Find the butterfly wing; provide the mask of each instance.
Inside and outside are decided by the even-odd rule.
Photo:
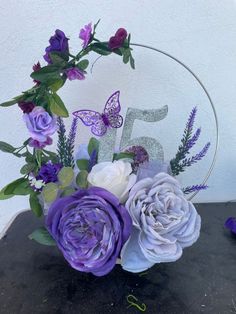
[[[91,126],[95,124],[98,120],[102,119],[100,113],[97,112],[92,110],[80,110],[73,112],[73,114],[76,117],[80,118],[83,123],[87,126]]]
[[[102,116],[101,114],[95,111],[91,110],[80,110],[75,112],[74,111],[73,115],[81,119],[82,122],[87,126],[91,126],[91,131],[94,135],[99,136],[101,136],[105,134],[107,130],[107,127],[103,121]]]
[[[119,99],[120,93],[120,91],[116,91],[111,95],[107,101],[104,109],[104,113],[109,116],[110,115],[114,114],[118,114],[120,112],[121,108]]]

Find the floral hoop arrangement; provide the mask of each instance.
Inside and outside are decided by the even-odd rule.
[[[197,184],[183,188],[177,180],[179,174],[203,158],[209,149],[210,143],[206,144],[198,154],[189,157],[191,148],[196,144],[201,132],[201,128],[193,129],[198,107],[191,110],[177,153],[169,162],[163,161],[161,147],[155,139],[147,137],[130,140],[133,123],[135,119],[153,122],[160,120],[167,114],[167,105],[160,109],[140,110],[128,107],[125,119],[121,116],[120,91],[115,91],[108,99],[102,113],[89,109],[82,109],[73,113],[73,119],[68,136],[62,119],[69,116],[67,109],[57,92],[68,80],[84,80],[89,62],[85,57],[92,52],[104,57],[114,53],[135,70],[135,65],[130,42],[131,37],[122,27],[107,41],[97,40],[96,33],[98,23],[92,27],[91,23],[81,29],[79,36],[82,41],[82,49],[75,56],[70,53],[68,44],[69,40],[61,30],[56,30],[54,35],[49,40],[50,45],[46,48],[44,58],[48,65],[41,67],[39,62],[33,66],[31,76],[34,81],[34,86],[13,99],[0,105],[6,107],[17,104],[23,112],[23,120],[29,132],[29,137],[21,146],[16,148],[6,142],[0,142],[0,150],[25,159],[25,164],[20,171],[22,176],[4,187],[0,192],[0,200],[19,195],[28,195],[31,209],[39,217],[45,214],[45,226],[34,231],[29,238],[46,245],[57,245],[67,261],[74,269],[100,276],[108,274],[118,262],[126,270],[132,272],[141,272],[160,262],[173,262],[180,258],[184,248],[191,246],[200,236],[201,219],[192,203],[186,199],[186,195],[207,188],[205,184]],[[88,144],[80,145],[74,155],[76,130],[78,122],[82,122],[93,134]],[[120,150],[114,151],[113,145],[117,129],[124,125]],[[57,153],[46,149],[52,142],[51,136],[58,132]]]

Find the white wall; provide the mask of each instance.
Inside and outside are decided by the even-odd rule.
[[[89,21],[95,22],[101,17],[101,22],[98,28],[98,37],[106,40],[120,27],[125,27],[132,35],[132,41],[150,45],[168,52],[186,63],[201,79],[212,96],[218,113],[220,125],[220,149],[215,169],[208,183],[211,187],[208,191],[200,193],[196,201],[228,201],[236,198],[235,188],[236,184],[236,125],[236,2],[232,0],[160,0],[135,1],[131,0],[108,1],[48,0],[0,0],[0,102],[6,101],[31,86],[30,74],[32,65],[41,59],[48,41],[56,28],[60,28],[71,38],[70,43],[72,51],[78,50],[80,46],[78,35],[80,28]],[[127,106],[133,106],[150,108],[168,104],[170,109],[168,118],[155,127],[166,152],[166,157],[169,158],[174,154],[189,111],[193,105],[199,104],[198,124],[203,127],[203,134],[199,145],[209,140],[214,141],[214,129],[213,120],[206,97],[188,73],[172,62],[154,53],[137,48],[135,52],[137,68],[134,73],[116,57],[109,57],[99,61],[95,66],[93,74],[88,74],[86,81],[68,83],[60,94],[71,111],[84,107],[102,108],[107,96],[117,89],[121,89],[123,108],[123,114]],[[27,131],[22,121],[20,110],[16,107],[0,109],[0,139],[18,146],[27,137]],[[9,155],[0,153],[0,187],[19,177],[19,169],[23,162]],[[16,211],[28,207],[27,199],[22,197],[0,202],[0,227]],[[185,184],[190,182],[195,183],[203,178],[212,157],[213,147],[206,160],[188,172],[182,179]],[[79,130],[78,143],[89,136],[88,130],[81,126]],[[136,133],[141,131],[136,128]]]

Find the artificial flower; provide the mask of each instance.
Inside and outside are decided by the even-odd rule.
[[[60,163],[53,163],[50,161],[45,164],[43,164],[39,170],[38,174],[36,178],[38,180],[43,180],[43,182],[47,184],[47,183],[52,182],[57,182],[58,180],[58,172],[61,170],[62,166]]]
[[[45,186],[45,182],[42,180],[41,179],[37,180],[36,178],[32,178],[31,180],[30,178],[30,184],[35,191],[39,191],[42,190],[43,186]]]
[[[30,138],[29,142],[29,146],[32,147],[39,149],[42,149],[48,145],[51,145],[53,141],[49,136],[48,136],[46,140],[42,142],[39,141],[32,138]]]
[[[65,36],[64,32],[58,29],[54,32],[56,33],[51,37],[49,41],[50,45],[45,49],[45,53],[46,52],[44,56],[45,61],[49,63],[50,65],[52,62],[52,61],[50,57],[50,53],[53,52],[69,53],[68,41],[69,39]]]
[[[28,114],[24,113],[23,118],[30,133],[31,138],[39,142],[45,142],[47,141],[49,136],[55,133],[57,129],[56,121],[55,117],[50,115],[43,107],[37,106]]]
[[[119,28],[121,29],[118,29],[115,35],[116,36],[113,36],[109,39],[108,46],[111,50],[117,49],[121,47],[122,47],[123,44],[127,36],[127,31],[123,28]]]
[[[136,145],[138,146],[133,146],[129,147],[124,151],[128,153],[132,153],[134,154],[134,158],[132,166],[133,166],[134,171],[137,171],[140,165],[144,163],[149,161],[149,157],[148,153],[144,147],[140,146]]]
[[[90,272],[97,276],[102,276],[110,272],[115,265],[121,249],[123,245],[127,240],[130,234],[132,226],[132,221],[125,207],[121,205],[118,199],[112,194],[104,189],[91,186],[88,190],[79,190],[73,195],[56,200],[49,209],[46,219],[46,225],[50,233],[56,242],[59,248],[70,265],[77,270],[85,272]]]
[[[79,34],[79,38],[83,40],[83,48],[86,48],[88,45],[90,41],[92,32],[92,23],[90,23],[86,25],[85,24],[84,28],[81,29]]]
[[[117,197],[122,203],[127,200],[129,191],[136,181],[136,175],[132,173],[132,168],[130,162],[120,160],[112,162],[101,162],[95,165],[92,169],[87,178],[90,185],[94,186],[101,187],[109,191]]]
[[[145,178],[136,183],[131,190],[127,201],[126,206],[133,220],[133,230],[130,238],[124,246],[121,253],[121,264],[124,269],[133,272],[139,272],[147,269],[157,263],[175,261],[181,257],[183,248],[191,246],[198,239],[200,231],[201,220],[193,204],[185,199],[185,198],[178,181],[167,173],[159,173],[153,178]]]
[[[84,71],[80,70],[79,68],[73,67],[71,68],[70,68],[65,71],[66,73],[67,77],[70,81],[78,79],[79,80],[84,80],[85,78]]]
[[[35,108],[35,104],[32,102],[31,102],[22,101],[18,103],[18,105],[23,112],[24,113],[29,113]]]
[[[36,72],[40,70],[41,68],[40,62],[37,62],[37,63],[33,65],[33,71]],[[39,81],[34,79],[35,80],[33,80],[35,84],[36,82],[36,85],[40,85],[42,83]]]
[[[236,219],[235,217],[231,217],[227,219],[225,223],[225,227],[231,231],[232,232],[236,234]]]

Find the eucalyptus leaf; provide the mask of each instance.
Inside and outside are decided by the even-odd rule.
[[[69,115],[69,114],[63,102],[59,96],[55,93],[50,95],[49,96],[49,100],[50,110],[55,114],[62,117],[68,117]]]
[[[74,172],[72,168],[70,167],[64,167],[59,171],[58,175],[58,179],[60,183],[62,188],[67,187],[72,183],[74,176]]]
[[[76,184],[81,188],[87,188],[88,186],[88,180],[87,182],[88,172],[85,170],[81,170],[78,174],[76,178]]]
[[[43,212],[42,209],[42,208],[37,195],[36,193],[31,193],[30,196],[29,200],[31,209],[37,217],[41,217]]]
[[[52,182],[50,182],[45,185],[42,190],[42,195],[46,203],[50,203],[54,201],[57,197],[59,188],[57,184]]]
[[[130,159],[134,159],[134,153],[124,152],[120,152],[122,153],[115,153],[113,156],[113,160],[128,159],[126,158]]]
[[[75,189],[71,187],[68,187],[64,189],[61,195],[61,197],[72,195],[75,191]]]
[[[88,170],[89,164],[89,160],[85,159],[81,159],[76,161],[77,165],[80,170]]]
[[[88,147],[88,152],[91,157],[91,155],[95,149],[96,152],[98,152],[99,148],[99,142],[96,138],[92,137],[89,142]]]
[[[17,149],[15,148],[11,145],[5,142],[1,141],[0,142],[0,150],[3,152],[12,153]]]
[[[39,243],[44,245],[51,246],[55,246],[56,244],[55,240],[52,237],[45,227],[41,227],[37,229],[34,232],[28,236],[30,240],[34,240]]]

